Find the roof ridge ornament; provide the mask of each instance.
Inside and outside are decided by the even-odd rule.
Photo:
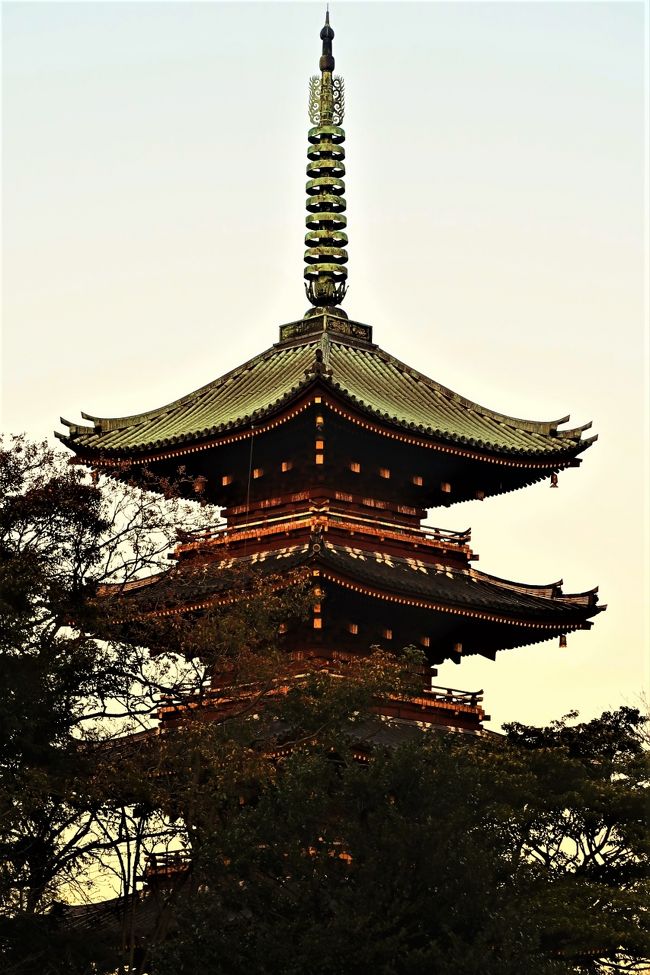
[[[329,366],[329,343],[322,340],[316,345],[314,352],[314,358],[311,364],[305,371],[305,376],[308,378],[321,376],[328,379],[332,374],[332,370]],[[323,340],[328,337],[324,333]]]
[[[305,268],[304,273],[306,294],[313,307],[305,313],[305,317],[321,315],[323,310],[341,305],[347,290],[347,262],[346,205],[344,197],[345,151],[343,147],[345,132],[340,126],[344,116],[345,100],[343,78],[333,75],[335,62],[332,51],[334,32],[329,23],[329,11],[327,9],[325,23],[320,33],[323,44],[319,65],[321,76],[312,76],[309,83],[309,117],[313,127],[309,131],[307,202]],[[338,309],[337,314],[344,318],[348,317],[344,311]]]

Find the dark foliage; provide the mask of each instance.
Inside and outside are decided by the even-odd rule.
[[[133,491],[116,481],[99,484],[46,449],[19,441],[0,450],[0,967],[16,975],[190,975],[277,975],[370,973],[388,975],[590,975],[607,971],[640,971],[648,956],[645,719],[628,707],[579,724],[574,715],[541,729],[513,723],[504,735],[394,734],[372,717],[372,703],[385,692],[407,690],[415,657],[410,650],[397,660],[377,653],[341,672],[337,680],[307,667],[286,686],[286,660],[275,642],[279,623],[305,610],[311,595],[300,577],[288,591],[250,577],[234,580],[245,598],[232,607],[133,625],[123,584],[162,567],[178,525],[209,519],[209,512],[184,510],[173,498]],[[215,676],[241,687],[232,709],[212,715],[209,680]],[[166,735],[150,734],[161,699],[188,703]],[[169,853],[170,875],[145,873],[150,854]],[[112,582],[111,599],[99,588]]]
[[[368,764],[360,764],[341,746],[334,760],[328,752],[310,749],[294,753],[259,796],[205,837],[194,868],[195,897],[180,900],[178,931],[156,954],[150,970],[158,975],[195,972],[202,966],[213,973],[329,973],[376,972],[399,975],[595,973],[606,970],[625,970],[649,955],[644,875],[647,862],[646,787],[639,734],[645,724],[636,710],[625,709],[581,725],[559,723],[547,729],[512,727],[507,738],[430,734],[408,744],[376,751]]]

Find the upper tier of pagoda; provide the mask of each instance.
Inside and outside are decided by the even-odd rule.
[[[559,470],[579,464],[578,455],[597,438],[581,436],[592,424],[565,429],[569,417],[544,422],[518,419],[484,407],[456,393],[385,352],[373,342],[371,326],[350,320],[340,306],[347,290],[347,222],[345,214],[344,82],[334,74],[333,31],[327,14],[321,33],[320,75],[310,78],[305,253],[305,287],[311,306],[301,320],[281,326],[279,340],[273,347],[205,386],[165,406],[135,416],[103,418],[81,413],[93,426],[74,424],[62,419],[69,432],[56,435],[88,465],[103,468],[136,467],[129,476],[137,479],[137,467],[180,481],[190,495],[199,488],[206,501],[227,506],[229,524],[255,517],[270,507],[290,507],[307,487],[310,497],[342,499],[359,513],[364,504],[382,508],[391,522],[418,522],[427,508],[503,493],[549,477],[553,484]]]
[[[579,463],[578,457],[597,437],[582,437],[591,424],[563,429],[569,418],[541,422],[514,418],[484,407],[452,391],[390,355],[372,342],[372,328],[326,312],[281,327],[279,343],[204,387],[164,406],[132,417],[102,418],[82,414],[93,426],[68,423],[68,434],[57,434],[83,461],[93,466],[110,468],[125,462],[157,467],[172,475],[179,465],[188,465],[211,482],[211,502],[227,504],[237,500],[232,492],[220,492],[217,480],[230,476],[241,483],[240,496],[246,493],[247,470],[228,471],[229,461],[219,459],[231,444],[271,436],[276,459],[286,452],[277,440],[284,427],[315,401],[349,430],[347,457],[342,457],[342,437],[337,437],[338,460],[354,462],[359,449],[373,437],[377,440],[377,468],[413,468],[411,480],[420,478],[418,495],[409,499],[424,508],[493,495],[525,486]],[[324,454],[324,468],[334,460],[331,439]],[[249,458],[243,455],[230,466],[246,467]],[[310,464],[314,463],[312,443],[308,449]]]

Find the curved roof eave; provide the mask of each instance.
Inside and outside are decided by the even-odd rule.
[[[324,348],[317,336],[309,336],[304,342],[287,347],[274,346],[213,381],[160,408],[125,417],[103,418],[84,412],[82,417],[93,422],[93,428],[61,420],[70,433],[57,435],[69,448],[96,456],[99,452],[120,457],[204,441],[236,431],[271,417],[303,395],[308,386],[318,383],[362,415],[373,417],[379,425],[391,427],[428,440],[454,444],[483,453],[530,458],[575,457],[598,438],[580,438],[591,423],[568,430],[557,429],[569,416],[553,421],[530,421],[507,416],[472,402],[404,364],[376,346],[363,347],[329,339],[325,349],[325,369],[311,369],[313,348]]]
[[[205,609],[230,601],[229,589],[239,578],[235,566],[252,567],[266,575],[281,576],[307,566],[319,567],[321,579],[375,599],[406,604],[425,612],[452,616],[486,626],[487,644],[479,646],[474,638],[465,649],[464,657],[478,653],[495,660],[495,652],[546,641],[562,634],[592,628],[592,618],[607,608],[597,604],[597,588],[578,594],[562,594],[560,582],[544,586],[519,583],[470,570],[450,573],[447,566],[430,566],[431,571],[423,577],[421,567],[414,567],[411,560],[393,556],[387,564],[384,554],[360,551],[325,541],[317,551],[312,541],[261,554],[215,560],[206,575],[203,561],[197,566],[181,563],[156,575],[123,586],[103,586],[97,595],[136,597],[136,604],[145,599],[135,617],[127,616],[123,621],[154,617],[171,617]],[[192,587],[192,605],[179,598],[174,581],[188,570],[201,585]],[[497,647],[489,634],[502,633]],[[447,658],[457,663],[456,654],[446,654]],[[186,583],[181,591],[188,592]]]

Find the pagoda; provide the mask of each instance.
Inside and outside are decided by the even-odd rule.
[[[450,531],[422,525],[427,510],[513,491],[545,479],[555,487],[559,471],[581,464],[579,455],[597,438],[582,436],[590,426],[567,427],[568,417],[542,422],[513,418],[474,403],[393,357],[374,342],[372,326],[349,319],[341,307],[347,288],[344,101],[344,81],[335,74],[329,13],[321,33],[320,74],[310,79],[304,286],[310,306],[302,318],[280,326],[278,341],[246,363],[168,405],[133,416],[108,419],[82,414],[87,426],[62,420],[68,432],[56,435],[76,454],[77,463],[146,485],[150,475],[178,480],[180,470],[187,495],[223,508],[224,525],[207,536],[181,539],[169,571],[133,584],[127,596],[143,616],[187,615],[232,599],[232,564],[267,574],[289,574],[299,566],[312,575],[315,598],[310,619],[282,636],[289,656],[330,661],[368,652],[373,645],[396,650],[411,644],[422,649],[430,666],[476,654],[495,660],[498,651],[565,637],[571,631],[590,628],[599,607],[596,589],[576,594],[563,593],[561,582],[533,585],[499,578],[476,569],[469,531]],[[432,687],[430,674],[420,696],[382,705],[385,716],[471,731],[479,730],[484,717],[479,694]],[[193,572],[196,557],[211,555],[202,573]]]

